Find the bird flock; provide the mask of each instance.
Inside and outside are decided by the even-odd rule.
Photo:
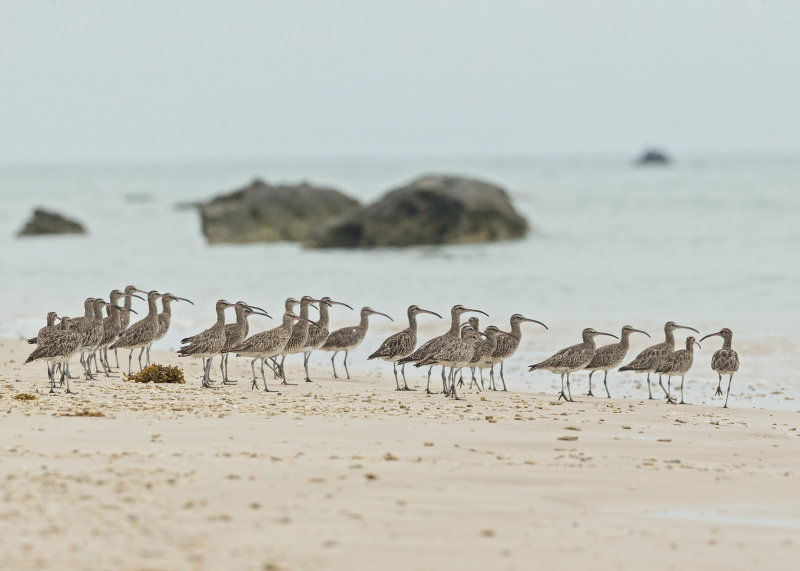
[[[211,377],[212,360],[219,356],[220,382],[225,385],[237,384],[228,375],[228,358],[232,355],[251,359],[252,389],[259,389],[258,363],[264,392],[274,392],[268,385],[265,366],[282,385],[289,385],[284,365],[288,355],[302,354],[306,382],[311,382],[308,364],[313,351],[330,352],[333,377],[338,378],[335,358],[343,352],[342,365],[349,380],[348,354],[363,342],[373,314],[392,320],[390,315],[363,306],[358,324],[329,332],[329,312],[335,305],[353,309],[350,305],[327,297],[306,296],[286,299],[280,326],[250,335],[248,318],[254,314],[272,318],[265,309],[240,300],[234,303],[221,299],[215,303],[216,319],[208,329],[182,340],[177,355],[202,359],[202,387],[214,387]],[[130,285],[123,290],[111,290],[108,302],[101,298],[86,298],[83,317],[72,318],[48,312],[45,326],[27,342],[38,345],[25,362],[46,361],[51,393],[66,383],[66,393],[72,393],[68,380],[79,378],[70,374],[69,361],[78,354],[86,380],[95,380],[95,373],[113,377],[113,368],[119,369],[118,349],[128,349],[128,375],[131,371],[134,351],[138,349],[139,370],[150,364],[150,347],[166,335],[171,325],[172,302],[193,302],[170,293],[147,292]],[[499,390],[494,371],[497,366],[503,391],[507,391],[503,365],[520,347],[523,323],[535,323],[547,329],[546,324],[518,313],[511,315],[509,332],[491,324],[481,332],[477,315],[462,323],[463,314],[489,314],[459,304],[451,307],[449,330],[417,346],[417,317],[423,313],[443,319],[439,313],[413,305],[407,307],[408,327],[386,338],[368,358],[391,362],[397,391],[413,391],[406,381],[405,366],[428,367],[426,392],[431,395],[431,375],[434,367],[441,367],[442,395],[461,400],[458,389],[464,386],[463,369],[471,370],[470,388],[487,389],[483,373],[488,371],[488,389]],[[685,348],[675,351],[675,329],[686,329],[699,333],[696,329],[669,321],[664,326],[665,340],[641,351],[630,363],[620,367],[629,350],[631,334],[651,335],[628,324],[622,327],[620,336],[586,327],[582,333],[582,342],[560,350],[547,359],[529,366],[530,371],[544,370],[560,375],[561,389],[557,397],[573,403],[569,376],[578,371],[588,371],[589,396],[593,396],[591,375],[602,370],[606,397],[611,397],[607,381],[609,370],[645,372],[649,398],[654,400],[650,374],[656,374],[666,402],[685,404],[683,389],[685,376],[693,365],[695,344],[715,335],[723,339],[723,346],[712,355],[711,366],[720,379],[715,395],[722,395],[723,374],[729,378],[723,407],[727,407],[733,375],[739,368],[739,356],[732,348],[732,330],[725,328],[700,338],[686,337]],[[148,314],[131,324],[133,298],[147,302]],[[681,377],[679,402],[671,394],[671,377]],[[597,348],[595,337],[611,336],[619,341]],[[234,308],[235,322],[226,324],[226,309]],[[115,366],[109,362],[109,348],[114,350]],[[316,320],[310,319],[311,308],[318,312]]]

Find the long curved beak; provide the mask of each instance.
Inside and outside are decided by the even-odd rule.
[[[251,306],[251,310],[253,310],[253,314],[265,316],[271,319],[272,319],[272,316],[270,315],[265,311],[260,311],[256,309],[258,308],[252,308]]]
[[[650,337],[650,335],[646,332],[642,330],[637,329],[633,329],[632,331],[642,333]]]
[[[390,316],[384,313],[375,311],[374,314],[381,315],[388,318],[391,321],[395,321]]]
[[[304,318],[299,316],[295,316],[295,320],[301,321],[299,320],[305,321],[311,324],[315,324],[314,323],[312,320]]]
[[[121,297],[132,297],[145,301],[145,298],[142,297],[135,294],[131,294],[123,293],[122,292]]]
[[[127,311],[138,315],[138,312],[132,309],[127,308],[118,306],[114,306],[123,311]]]
[[[715,332],[717,333],[712,333],[705,336],[700,339],[700,341],[702,341],[710,337],[717,336],[721,336],[721,333],[719,332]]]
[[[175,296],[172,297],[176,300],[183,301],[184,301],[189,303],[193,305],[196,305],[192,301],[186,298]]]
[[[268,312],[264,309],[260,307],[249,304],[246,306],[252,310],[256,310],[265,314]]]
[[[696,329],[692,327],[680,325],[675,326],[678,328],[682,328],[691,330],[699,334],[699,331]]]
[[[522,321],[533,322],[542,325],[545,329],[549,329],[546,324],[537,320],[526,318]]]
[[[420,309],[419,312],[422,313],[426,313],[434,315],[442,319],[442,316],[439,314],[430,310]]]
[[[135,291],[139,293],[148,294],[148,292],[137,288],[133,291]]]
[[[614,334],[605,332],[596,332],[596,335],[605,335],[610,336],[616,339],[620,339]]]
[[[701,345],[700,344],[697,340],[695,340],[695,344],[700,348],[702,349]]]
[[[488,317],[489,315],[483,311],[482,310],[474,309],[466,309],[465,312],[475,312],[480,313]]]
[[[328,303],[329,307],[331,304],[341,305],[353,310],[353,307],[346,303],[342,302],[334,301],[332,300]]]

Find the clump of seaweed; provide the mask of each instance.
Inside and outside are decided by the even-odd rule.
[[[106,415],[101,411],[94,411],[84,408],[85,409],[72,411],[68,413],[61,414],[58,416],[79,417],[105,417]]]
[[[142,383],[172,383],[185,384],[185,378],[182,370],[175,366],[168,366],[153,364],[148,366],[141,371],[130,375],[123,374],[124,381],[128,381]]]
[[[34,395],[25,393],[19,393],[13,397],[14,399],[23,401],[36,400],[38,399],[38,397]]]

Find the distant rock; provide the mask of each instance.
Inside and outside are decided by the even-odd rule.
[[[65,217],[60,214],[48,211],[40,208],[36,208],[33,213],[32,217],[18,233],[18,236],[26,236],[56,234],[85,234],[86,232],[82,224],[76,221]]]
[[[672,160],[667,153],[659,149],[652,148],[646,150],[639,156],[635,162],[639,165],[667,165],[671,164]]]
[[[528,223],[513,207],[506,191],[501,187],[479,180],[457,176],[431,175],[422,177],[402,187],[390,191],[376,202],[331,221],[312,234],[306,245],[313,248],[398,247],[431,244],[447,244],[488,242],[522,237],[528,232]]]
[[[201,215],[203,232],[209,243],[236,243],[305,240],[313,229],[332,218],[346,213],[359,207],[359,202],[334,189],[312,186],[306,183],[295,185],[270,185],[260,180],[255,180],[249,186],[198,205]]]

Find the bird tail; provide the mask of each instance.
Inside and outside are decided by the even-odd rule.
[[[629,366],[624,366],[617,369],[620,371],[625,371],[634,370]]]
[[[38,338],[35,337],[27,339],[27,343],[30,344],[35,344],[37,343],[37,339]]]
[[[541,364],[542,363],[537,363],[529,366],[529,371],[533,371],[537,369]]]

